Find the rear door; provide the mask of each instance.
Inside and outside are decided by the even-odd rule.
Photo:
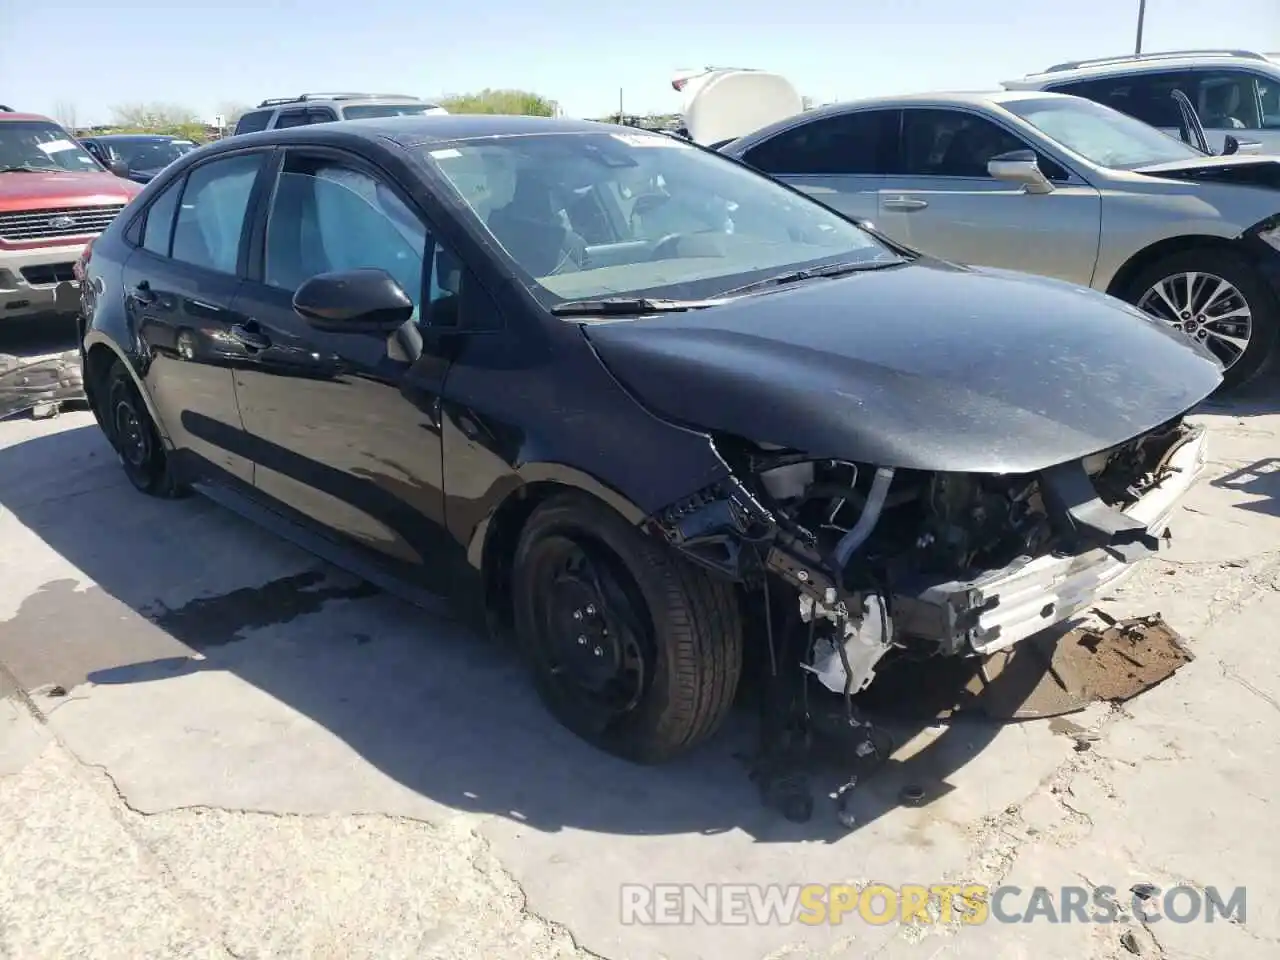
[[[252,463],[242,454],[242,427],[234,391],[232,368],[249,357],[238,333],[244,318],[233,310],[245,252],[247,214],[269,151],[253,150],[218,156],[193,168],[158,194],[145,211],[139,246],[126,262],[124,278],[127,309],[150,358],[144,376],[162,424],[181,456],[204,479],[252,482]]]
[[[890,236],[924,252],[953,262],[1010,269],[1060,278],[1084,285],[1090,285],[1100,244],[1101,198],[1098,191],[1008,128],[978,111],[958,108],[911,107],[904,110],[897,172],[885,179],[878,225]],[[1047,194],[1029,194],[1022,186],[991,178],[986,165],[998,155],[1019,150],[1032,150],[1055,189]]]
[[[746,151],[742,159],[750,165],[798,188],[824,204],[852,217],[879,222],[879,195],[896,143],[899,110],[864,110],[805,119]]]

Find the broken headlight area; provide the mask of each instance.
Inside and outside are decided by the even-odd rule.
[[[654,526],[677,550],[756,591],[770,589],[774,605],[784,596],[809,637],[802,664],[833,692],[856,693],[871,682],[877,662],[895,647],[913,655],[964,655],[1000,649],[1081,613],[1137,559],[1158,549],[1165,521],[1204,463],[1203,430],[1177,419],[1118,446],[1026,475],[971,474],[906,470],[861,463],[810,459],[804,453],[721,436],[714,441],[732,477],[654,517]]]

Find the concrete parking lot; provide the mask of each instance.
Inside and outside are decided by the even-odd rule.
[[[925,726],[855,796],[856,829],[842,830],[823,804],[810,824],[790,824],[761,807],[738,758],[751,743],[751,718],[742,715],[708,748],[680,763],[649,770],[609,759],[566,734],[543,712],[507,649],[345,576],[203,499],[159,503],[132,492],[88,413],[0,422],[0,957],[28,960],[71,957],[542,958],[1044,958],[1274,958],[1280,948],[1280,840],[1274,806],[1280,783],[1280,499],[1280,400],[1263,392],[1204,410],[1213,431],[1213,467],[1177,518],[1171,548],[1106,603],[1113,614],[1160,613],[1189,640],[1197,658],[1165,683],[1123,706],[1096,706],[1070,721],[999,724],[967,718]],[[1115,923],[874,924],[853,916],[838,924],[623,924],[622,884],[864,884],[975,884],[1129,889],[1133,884],[1247,890],[1247,917],[1181,923],[1124,917]],[[922,806],[899,803],[904,783],[928,790]]]

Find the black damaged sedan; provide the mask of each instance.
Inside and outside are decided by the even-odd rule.
[[[198,488],[364,575],[426,594],[460,598],[474,585],[494,628],[513,635],[549,708],[570,728],[606,749],[641,762],[668,759],[707,738],[725,718],[747,663],[771,681],[768,719],[779,730],[794,720],[805,684],[856,699],[885,656],[978,656],[1075,617],[1159,544],[1167,521],[1205,462],[1204,435],[1182,416],[1221,383],[1215,358],[1115,299],[1054,281],[962,267],[925,258],[726,158],[672,137],[565,119],[441,116],[340,122],[237,137],[185,155],[159,175],[81,257],[84,375],[94,412],[135,488],[163,498]]]

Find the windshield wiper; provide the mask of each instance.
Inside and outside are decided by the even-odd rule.
[[[30,164],[18,164],[10,165],[0,166],[0,173],[19,172],[30,172],[34,173],[55,172],[65,172],[61,168],[55,167],[42,167]]]
[[[907,258],[897,257],[890,260],[873,260],[838,263],[790,271],[730,289],[721,295],[725,297],[734,296],[772,287],[783,286],[815,278],[831,278],[848,274],[902,265],[908,262]]]
[[[551,307],[550,312],[557,316],[638,315],[688,311],[717,305],[723,301],[719,299],[697,300],[621,297],[567,301]]]

